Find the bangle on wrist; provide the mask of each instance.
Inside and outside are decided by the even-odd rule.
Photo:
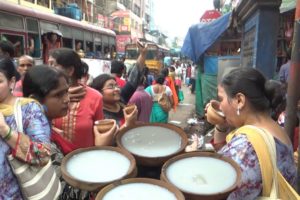
[[[6,142],[7,141],[11,138],[12,134],[12,130],[10,126],[9,129],[7,133],[3,138]]]
[[[228,128],[222,129],[216,125],[215,128],[218,132],[225,133],[227,132]]]

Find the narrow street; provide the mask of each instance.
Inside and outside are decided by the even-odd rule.
[[[179,103],[179,104],[177,107],[176,111],[175,111],[172,109],[169,114],[169,123],[179,126],[179,127],[183,128],[187,127],[187,119],[192,118],[194,117],[195,109],[195,94],[192,94],[189,89],[188,86],[183,85],[182,88],[182,90],[184,94],[184,98],[183,102]]]
[[[201,135],[205,136],[204,139],[207,143],[208,142],[210,141],[212,136],[211,134],[207,134],[209,130],[211,130],[212,126],[205,120],[201,119],[197,119],[195,104],[196,98],[196,94],[192,94],[188,86],[183,85],[182,90],[184,94],[184,101],[180,103],[177,107],[177,109],[175,113],[172,109],[169,114],[169,123],[177,126],[182,128],[186,133],[189,136],[195,133],[199,136]],[[188,122],[189,120],[196,123],[189,124]]]

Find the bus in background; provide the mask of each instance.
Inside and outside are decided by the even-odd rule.
[[[154,43],[148,43],[148,49],[145,62],[151,73],[158,74],[163,67],[163,61],[165,56],[168,56],[169,52],[169,49],[165,47],[158,45]],[[127,72],[131,69],[134,64],[135,64],[139,54],[137,46],[137,44],[127,44],[125,47],[125,64],[127,68]]]
[[[183,56],[182,57],[181,50],[180,48],[173,48],[171,49],[170,50],[170,56],[173,61],[181,60]]]
[[[60,35],[61,47],[71,48],[75,50],[78,43],[81,43],[82,50],[87,57],[82,59],[89,65],[89,73],[96,76],[104,72],[110,72],[110,59],[114,54],[116,43],[116,35],[114,31],[108,29],[102,28],[55,14],[43,12],[20,6],[16,4],[8,3],[0,0],[0,40],[6,40],[11,42],[15,48],[15,59],[25,54],[32,56],[35,60],[36,64],[42,64],[45,48],[43,51],[43,42],[46,35],[53,32]]]

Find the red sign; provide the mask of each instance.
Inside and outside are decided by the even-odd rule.
[[[222,14],[218,11],[216,10],[207,10],[207,12],[206,10],[200,19],[200,22],[210,22],[220,17],[221,15]]]
[[[129,11],[125,10],[127,11],[118,10],[118,11],[112,13],[111,16],[112,17],[126,17],[130,16],[130,15]]]
[[[116,39],[117,52],[120,53],[120,52],[123,53],[125,52],[125,45],[129,43],[131,43],[131,35],[118,35],[117,34]]]
[[[128,30],[128,26],[122,25],[121,26],[121,32],[129,31]]]

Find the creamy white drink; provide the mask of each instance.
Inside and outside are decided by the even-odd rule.
[[[171,192],[165,188],[157,185],[145,183],[130,183],[122,185],[121,185],[114,188],[104,195],[103,200],[177,200],[176,195]]]
[[[125,156],[120,153],[115,151],[105,150],[91,150],[93,151],[88,151],[77,154],[70,158],[66,164],[66,168],[70,175],[74,177],[79,180],[98,183],[112,181],[120,178],[126,175],[130,167],[130,160]]]
[[[181,159],[169,165],[166,171],[166,175],[169,181],[182,191],[197,194],[206,194],[206,195],[218,193],[224,191],[236,183],[237,175],[236,171],[233,166],[226,162],[222,160],[209,157],[191,157],[187,158]]]
[[[180,149],[181,145],[181,136],[176,132],[170,129],[162,127],[154,126],[145,126],[141,127],[138,127],[130,130],[125,133],[122,137],[121,142],[124,147],[129,151],[136,155],[147,157],[161,157],[170,155],[176,153]]]

